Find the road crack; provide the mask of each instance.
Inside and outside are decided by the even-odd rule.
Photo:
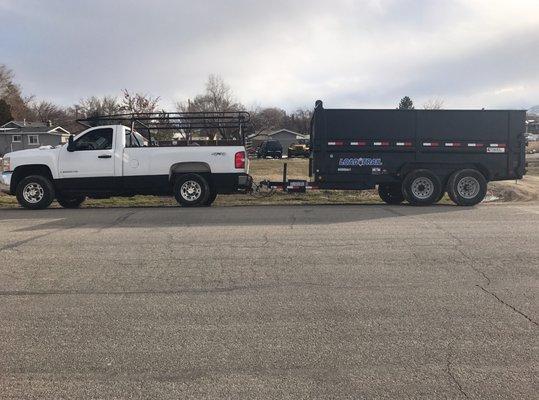
[[[457,378],[453,371],[452,364],[452,359],[451,361],[453,351],[452,350],[452,346],[453,345],[449,344],[447,353],[446,364],[446,371],[450,378],[452,382],[456,385],[459,392],[466,398],[468,398],[468,395],[464,390],[461,384]]]
[[[492,292],[488,290],[484,287],[480,285],[475,285],[479,288],[484,292],[495,298],[496,300],[507,307],[525,318],[530,322],[537,326],[538,325],[539,325],[537,321],[535,321],[530,317],[524,313],[502,299],[493,292]]]

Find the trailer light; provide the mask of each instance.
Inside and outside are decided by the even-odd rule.
[[[240,151],[235,154],[235,168],[238,169],[244,169],[245,167],[245,153],[244,151]]]

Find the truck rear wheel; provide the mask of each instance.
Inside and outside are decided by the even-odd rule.
[[[402,190],[405,198],[411,205],[420,206],[430,205],[436,202],[438,199],[442,190],[442,186],[439,178],[435,174],[428,170],[424,169],[421,169],[410,172],[403,181]]]
[[[85,201],[86,197],[84,196],[67,197],[63,196],[58,196],[56,200],[63,208],[72,209],[79,208],[81,204]]]
[[[401,185],[397,183],[398,184],[382,184],[378,185],[378,193],[380,197],[386,204],[395,205],[401,204],[405,200],[402,190]]]
[[[204,206],[209,197],[210,191],[208,183],[201,175],[195,174],[189,174],[179,177],[175,182],[173,188],[173,192],[176,199],[179,204],[186,207]]]
[[[487,191],[487,182],[484,176],[479,171],[472,169],[465,169],[453,173],[449,179],[448,184],[448,193],[452,201],[459,206],[473,206],[483,201]]]
[[[23,207],[29,209],[45,209],[51,204],[55,196],[54,187],[49,179],[40,175],[33,175],[22,179],[17,186],[16,193],[16,197],[19,204]]]
[[[204,204],[204,206],[211,206],[215,200],[218,194],[216,189],[211,188],[210,191],[208,198]]]

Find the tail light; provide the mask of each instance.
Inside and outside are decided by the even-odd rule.
[[[244,151],[240,151],[235,154],[235,168],[238,169],[244,169],[245,167],[245,153]]]

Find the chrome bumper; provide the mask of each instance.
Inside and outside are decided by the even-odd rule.
[[[10,186],[11,182],[12,172],[2,172],[0,180],[0,191],[10,194],[11,194],[10,190]]]

